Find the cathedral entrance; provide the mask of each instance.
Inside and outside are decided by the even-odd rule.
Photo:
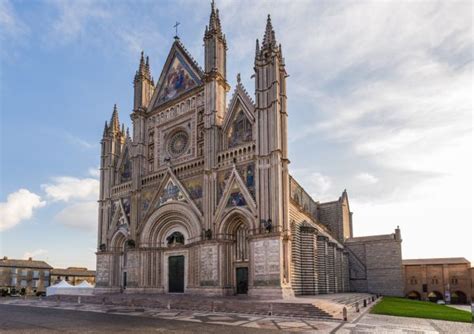
[[[247,294],[248,290],[248,268],[246,267],[239,267],[241,268],[236,268],[236,293],[239,294]]]
[[[184,293],[184,266],[185,262],[184,260],[184,256],[180,255],[181,256],[170,256],[168,259],[168,285],[169,283],[168,291],[171,293]]]

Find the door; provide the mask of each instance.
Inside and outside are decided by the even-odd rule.
[[[168,259],[168,272],[169,292],[180,293],[184,293],[184,256],[170,256]]]
[[[248,288],[248,268],[246,267],[236,268],[236,280],[237,294],[247,294]]]
[[[125,289],[127,285],[127,272],[123,272],[123,289]]]

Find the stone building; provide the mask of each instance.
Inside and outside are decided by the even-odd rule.
[[[437,301],[438,300],[444,300],[447,302],[464,304],[472,301],[472,288],[473,284],[472,271],[469,261],[464,258],[432,258],[430,259],[411,259],[403,260],[404,274],[404,291],[406,296],[413,299]]]
[[[0,261],[0,290],[6,290],[9,292],[15,291],[20,292],[24,289],[25,294],[29,294],[30,295],[46,291],[46,289],[50,284],[50,274],[52,267],[44,261],[33,260],[30,256],[29,260],[11,259],[5,256]]]
[[[152,78],[148,58],[142,54],[134,80],[134,97],[132,114],[133,130],[131,134],[119,122],[118,107],[114,107],[110,122],[105,124],[101,146],[99,220],[96,289],[98,293],[124,290],[128,292],[178,292],[221,295],[240,294],[277,297],[350,291],[349,272],[350,252],[345,245],[346,240],[352,238],[352,217],[346,192],[335,202],[323,203],[315,202],[289,174],[286,89],[287,75],[282,45],[278,44],[269,15],[262,41],[256,40],[254,63],[255,93],[252,98],[238,77],[229,101],[227,95],[231,89],[227,81],[227,42],[221,26],[220,15],[213,2],[208,25],[204,33],[204,68],[200,67],[176,36],[157,83]]]
[[[92,270],[88,270],[87,268],[79,267],[69,267],[64,269],[62,268],[56,268],[52,269],[51,274],[51,283],[54,284],[58,283],[62,280],[66,281],[72,285],[77,285],[84,281],[86,281],[94,286],[95,282],[95,278],[96,272]]]

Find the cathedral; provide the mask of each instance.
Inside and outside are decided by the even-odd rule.
[[[267,19],[263,39],[256,41],[254,64],[255,92],[250,95],[238,76],[236,86],[231,89],[226,78],[227,46],[218,11],[212,2],[209,23],[204,32],[204,68],[200,67],[176,35],[157,83],[152,78],[148,57],[142,54],[134,80],[134,98],[131,116],[133,128],[130,134],[119,121],[118,108],[114,107],[110,122],[106,122],[101,143],[100,184],[96,293],[115,292],[176,293],[226,296],[238,294],[275,298],[352,291],[375,291],[398,277],[398,251],[401,241],[399,232],[370,240],[353,238],[352,217],[346,190],[333,202],[322,203],[314,200],[289,173],[287,127],[288,117],[286,89],[286,72],[282,46],[277,42],[270,15]],[[372,269],[374,248],[380,238],[382,245],[380,255],[390,249],[394,265],[389,274],[386,270],[388,261],[384,261],[383,268]]]

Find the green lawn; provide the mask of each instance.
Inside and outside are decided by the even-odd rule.
[[[456,309],[443,305],[439,305],[431,302],[417,301],[404,298],[390,297],[384,297],[381,301],[372,308],[371,313],[386,315],[411,317],[443,320],[463,322],[472,322],[472,316],[470,312]]]

